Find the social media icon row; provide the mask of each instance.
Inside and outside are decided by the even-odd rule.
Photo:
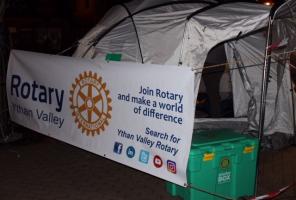
[[[177,173],[176,164],[174,161],[168,160],[167,161],[167,170],[172,173],[175,174]],[[154,158],[153,162],[155,167],[158,168],[162,167],[163,166],[163,162],[160,156],[156,155]]]
[[[121,154],[123,149],[123,144],[118,142],[115,142],[113,150],[113,152],[117,154]],[[131,146],[130,146],[126,149],[126,153],[127,157],[132,158],[135,156],[135,148]]]
[[[139,160],[141,162],[147,164],[149,160],[149,152],[144,150],[142,150],[140,151]],[[113,150],[114,153],[118,154],[122,154],[123,146],[123,144],[118,142],[115,142]],[[135,148],[133,146],[129,146],[126,150],[126,154],[128,158],[132,158],[134,157],[136,152],[135,153]]]
[[[149,160],[150,153],[149,152],[145,150],[141,150],[139,156],[139,162],[146,164],[148,164]],[[177,169],[175,161],[167,160],[167,170],[172,173],[175,174],[177,173]],[[160,156],[156,155],[155,155],[153,159],[153,163],[156,168],[160,168],[163,166],[163,162]],[[123,144],[118,142],[115,142],[114,145],[113,152],[117,154],[121,154],[123,149]],[[128,158],[132,158],[135,156],[136,152],[134,147],[133,146],[129,146],[126,150],[126,154]]]

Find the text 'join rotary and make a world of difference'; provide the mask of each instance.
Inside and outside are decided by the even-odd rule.
[[[183,123],[183,119],[182,115],[184,111],[183,104],[184,95],[166,90],[157,88],[151,89],[153,88],[140,86],[140,87],[136,95],[129,94],[118,94],[118,100],[129,102],[135,104],[133,108],[134,114],[142,115],[148,117],[159,120],[177,124],[182,125]]]

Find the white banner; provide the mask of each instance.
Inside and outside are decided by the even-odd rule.
[[[186,170],[191,144],[194,116],[194,73],[188,68],[173,66],[165,66],[119,62],[97,63],[91,60],[41,54],[15,50],[11,52],[7,77],[7,93],[11,118],[17,123],[41,133],[84,149],[142,171],[183,186],[187,183]]]

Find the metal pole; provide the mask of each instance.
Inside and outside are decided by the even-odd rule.
[[[291,70],[291,68],[289,68],[290,76],[291,93],[292,105],[292,109],[293,109],[292,113],[293,123],[293,135],[294,133],[293,138],[294,141],[293,142],[294,144],[296,140],[295,137],[296,137],[295,134],[296,127],[295,120],[295,109],[294,98],[295,100],[294,93],[294,87],[292,79]]]
[[[271,43],[272,39],[271,36],[272,18],[270,15],[268,22],[268,26],[266,43],[264,59],[263,74],[262,73],[261,92],[260,108],[259,121],[259,127],[258,138],[259,142],[258,144],[257,163],[256,175],[255,192],[255,196],[257,196],[258,179],[259,171],[260,152],[261,148],[261,144],[264,133],[265,110],[266,104],[266,97],[268,85],[268,79],[270,70],[270,66],[271,56],[270,57],[271,51],[269,47]]]

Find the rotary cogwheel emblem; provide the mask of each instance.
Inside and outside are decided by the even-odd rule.
[[[78,124],[78,128],[82,130],[82,133],[90,134],[93,136],[100,133],[105,130],[105,126],[109,126],[108,120],[111,119],[111,109],[112,111],[110,93],[106,87],[106,83],[103,82],[101,77],[96,74],[89,71],[88,73],[86,72],[79,74],[79,77],[76,78],[71,90],[70,91],[70,97],[69,99],[71,104],[72,114],[74,118],[76,123]]]

